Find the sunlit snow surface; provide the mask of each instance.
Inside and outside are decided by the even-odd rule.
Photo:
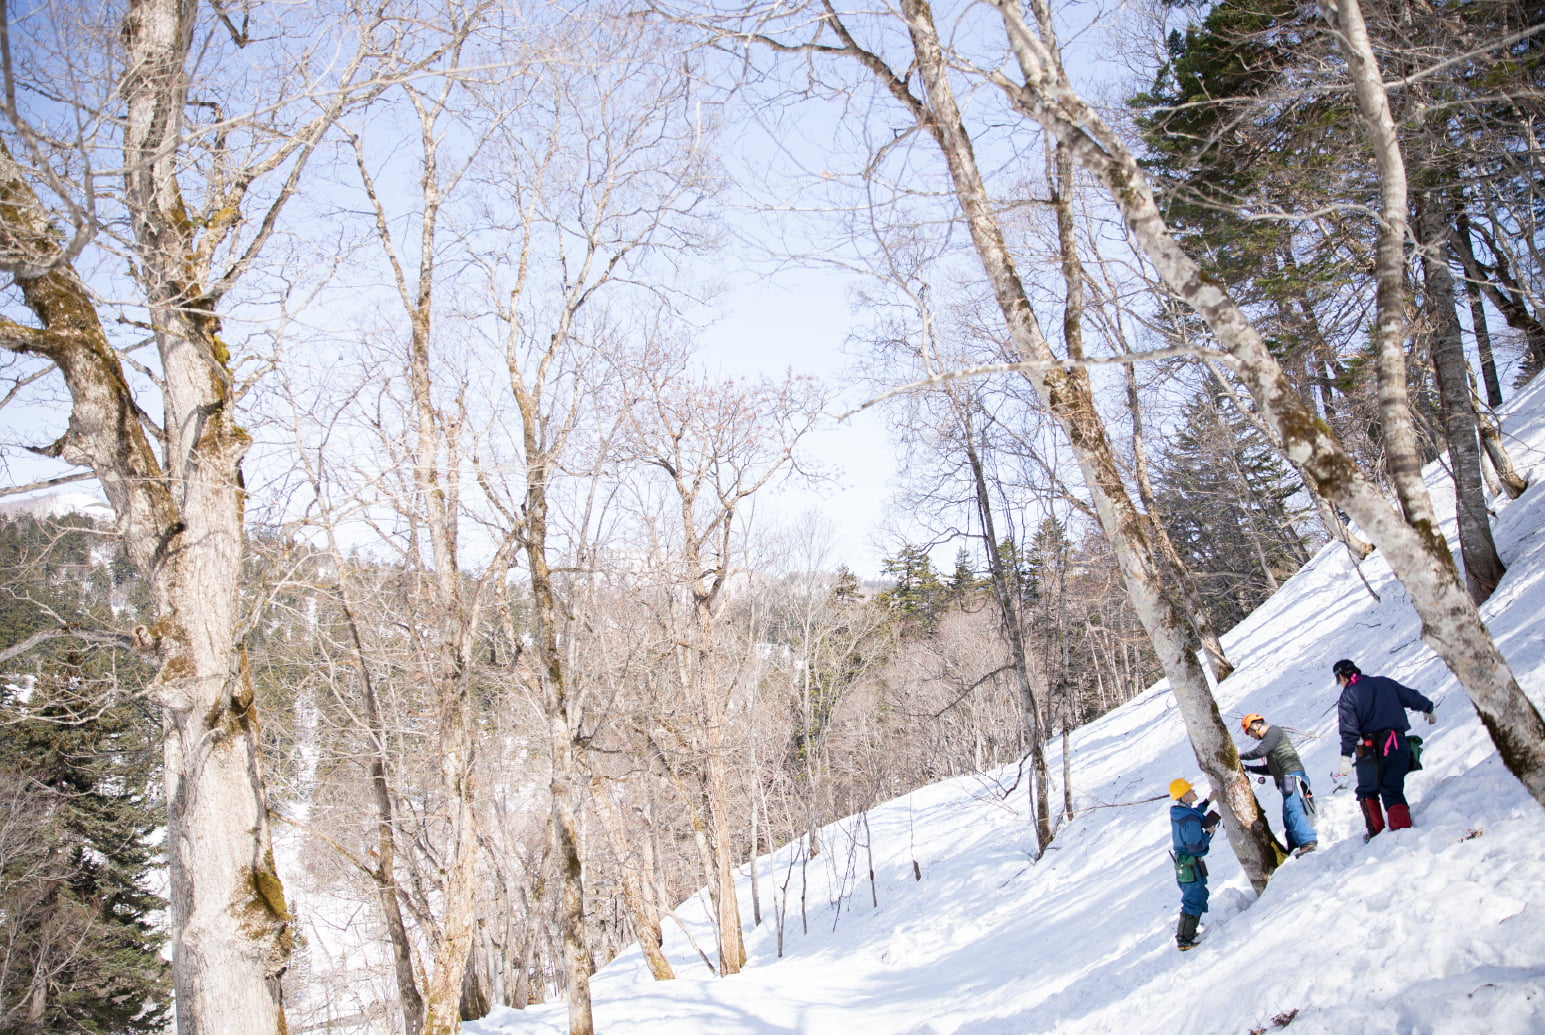
[[[1249,710],[1291,729],[1320,801],[1318,853],[1287,863],[1257,900],[1221,836],[1211,856],[1213,902],[1200,947],[1180,954],[1172,943],[1178,896],[1168,856],[1167,803],[1091,809],[1062,827],[1042,862],[1034,863],[1023,788],[1004,798],[1013,770],[945,782],[899,798],[825,831],[825,852],[804,870],[807,932],[799,914],[800,871],[783,849],[759,865],[764,922],[752,930],[749,875],[740,884],[749,963],[738,977],[715,978],[674,922],[667,919],[665,947],[680,978],[653,982],[636,947],[603,969],[593,981],[596,1030],[607,1035],[771,1035],[775,1033],[1016,1035],[1033,1032],[1247,1033],[1255,1030],[1334,1034],[1545,1033],[1545,814],[1504,769],[1466,697],[1438,659],[1423,646],[1406,595],[1377,554],[1363,565],[1364,585],[1340,548],[1327,548],[1224,641],[1239,669],[1218,692],[1230,728]],[[1419,689],[1438,702],[1438,725],[1418,729],[1427,739],[1426,768],[1406,783],[1416,827],[1364,842],[1352,794],[1331,782],[1338,756],[1330,663],[1343,655]],[[1515,462],[1536,480],[1521,500],[1496,502],[1498,543],[1510,572],[1483,611],[1520,681],[1538,706],[1545,697],[1545,383],[1511,402],[1504,429]],[[1172,777],[1200,778],[1165,683],[1073,736],[1073,790],[1077,809],[1162,795]],[[496,1013],[463,1029],[470,1035],[567,1033],[565,1008],[554,1004]],[[675,912],[709,954],[715,945],[700,896]],[[779,959],[772,903],[787,879],[790,902]],[[1439,464],[1429,474],[1439,512],[1452,513],[1452,497]],[[1269,784],[1258,791],[1275,829],[1280,830],[1280,799]],[[872,845],[878,908],[871,899],[866,845]]]

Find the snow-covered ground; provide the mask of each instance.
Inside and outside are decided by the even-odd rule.
[[[759,862],[763,922],[752,930],[749,867],[740,889],[750,963],[737,977],[715,978],[679,928],[668,920],[665,946],[680,978],[653,982],[635,947],[602,970],[593,983],[596,1029],[606,1035],[772,1035],[776,1033],[1017,1035],[1034,1032],[1243,1033],[1280,1030],[1331,1035],[1545,1032],[1545,813],[1504,769],[1464,693],[1423,643],[1405,592],[1376,554],[1362,565],[1367,587],[1339,548],[1327,548],[1224,641],[1239,670],[1219,689],[1219,706],[1237,734],[1239,716],[1254,711],[1291,730],[1318,796],[1320,851],[1284,865],[1257,899],[1220,834],[1210,858],[1212,902],[1201,946],[1181,954],[1172,942],[1179,897],[1168,855],[1167,801],[1118,805],[1163,794],[1171,778],[1201,780],[1166,683],[1076,732],[1071,747],[1076,814],[1036,863],[1022,789],[1003,799],[1013,771],[957,779],[917,791],[828,829],[823,854],[801,870],[786,847]],[[1406,782],[1416,827],[1363,842],[1353,794],[1330,779],[1339,757],[1331,663],[1342,656],[1413,686],[1437,702],[1438,725],[1416,729],[1427,738],[1426,768]],[[1535,480],[1521,500],[1497,502],[1496,537],[1509,574],[1483,610],[1502,649],[1537,707],[1545,701],[1545,378],[1511,403],[1505,427],[1513,457]],[[544,1035],[568,1031],[561,1003],[496,1013],[463,1029],[469,1035]],[[713,943],[700,896],[675,914],[711,955]],[[1446,480],[1437,464],[1429,476],[1438,508],[1453,508]],[[1280,798],[1269,783],[1257,792],[1280,832]],[[781,959],[773,907],[788,888]]]

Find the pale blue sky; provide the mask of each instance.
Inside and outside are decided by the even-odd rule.
[[[702,361],[710,370],[728,375],[780,377],[789,371],[819,377],[834,386],[833,414],[851,410],[869,397],[865,389],[853,381],[846,344],[853,318],[847,299],[848,279],[830,272],[787,268],[772,278],[747,278],[720,301],[723,318],[702,333]],[[833,562],[847,565],[862,577],[878,576],[880,558],[893,550],[895,540],[885,541],[886,505],[897,465],[881,412],[871,410],[828,425],[810,439],[809,453],[831,477],[814,491],[784,484],[775,488],[774,506],[760,518],[792,522],[809,509],[820,509],[832,522],[839,538],[832,545]]]

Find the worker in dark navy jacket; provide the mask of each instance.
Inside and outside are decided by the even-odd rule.
[[[1390,829],[1409,828],[1412,824],[1402,785],[1411,765],[1407,710],[1422,712],[1428,723],[1435,723],[1434,703],[1416,691],[1386,677],[1364,675],[1353,661],[1342,659],[1333,665],[1333,673],[1340,688],[1339,715],[1341,775],[1356,770],[1356,792],[1367,827],[1365,841],[1384,830],[1386,810]]]

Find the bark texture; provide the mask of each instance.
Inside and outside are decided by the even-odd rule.
[[[594,968],[584,934],[583,887],[584,874],[578,824],[580,784],[579,760],[564,664],[558,641],[559,610],[547,557],[547,478],[550,467],[548,455],[541,447],[541,419],[536,397],[518,383],[516,395],[522,418],[528,462],[523,541],[531,579],[540,686],[546,722],[551,766],[550,782],[552,838],[560,880],[558,910],[567,992],[570,1035],[589,1035],[594,1030],[589,979]]]
[[[1446,191],[1438,188],[1420,194],[1416,221],[1419,239],[1426,243],[1421,255],[1424,287],[1424,311],[1440,399],[1442,421],[1455,499],[1460,548],[1466,586],[1473,599],[1480,604],[1490,597],[1506,570],[1495,547],[1485,495],[1478,419],[1471,400],[1470,379],[1457,312],[1457,301],[1446,252],[1452,215]]]
[[[285,1027],[280,981],[291,950],[289,917],[273,858],[257,745],[256,715],[237,631],[243,524],[241,462],[251,439],[234,421],[229,352],[221,338],[213,300],[195,278],[197,247],[177,178],[196,6],[169,0],[135,0],[125,17],[126,75],[125,193],[139,259],[139,270],[163,367],[166,506],[156,527],[130,530],[130,553],[151,576],[158,620],[152,632],[162,664],[153,688],[165,714],[168,830],[177,1022],[180,1033],[282,1032]]]

